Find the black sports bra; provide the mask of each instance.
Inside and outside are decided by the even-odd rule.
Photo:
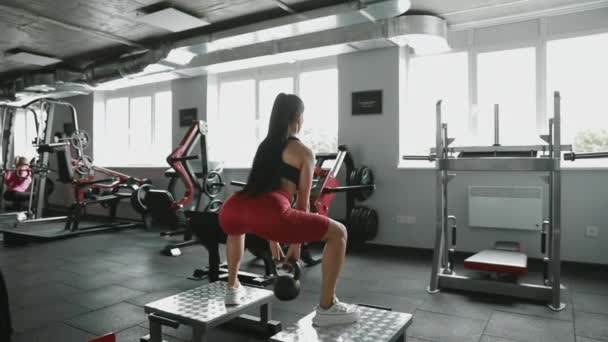
[[[281,177],[284,178],[293,183],[298,187],[299,183],[300,175],[300,170],[297,168],[283,161],[282,160],[281,171]],[[298,138],[294,137],[289,137],[288,141],[293,140],[299,140]]]

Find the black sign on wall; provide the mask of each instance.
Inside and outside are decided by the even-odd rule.
[[[191,125],[193,121],[197,120],[197,108],[189,108],[185,109],[180,109],[179,112],[179,121],[180,127],[187,127]]]
[[[374,90],[370,91],[352,92],[352,115],[373,115],[382,114],[382,90]]]

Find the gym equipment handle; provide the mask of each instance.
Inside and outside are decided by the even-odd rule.
[[[435,155],[406,155],[402,156],[403,161],[404,160],[418,160],[435,161],[436,157]]]
[[[457,221],[455,216],[450,215],[449,217],[448,215],[448,221],[451,222],[452,234],[452,246],[455,247],[456,245],[456,239],[457,225]]]
[[[231,181],[230,184],[236,186],[244,187],[246,184],[245,182],[235,181]]]
[[[591,159],[608,158],[608,152],[589,152],[579,153],[572,152],[568,153],[564,153],[564,160],[570,161],[574,161],[577,159]]]
[[[331,193],[344,192],[360,190],[372,190],[376,188],[375,184],[372,184],[368,185],[359,185],[347,186],[329,187],[324,189],[322,193]]]
[[[546,252],[546,238],[549,227],[549,223],[548,221],[544,221],[542,225],[541,234],[541,254],[543,254],[543,256]]]
[[[172,158],[172,161],[177,162],[191,160],[197,159],[200,157],[197,155],[191,155],[193,156],[188,156]]]

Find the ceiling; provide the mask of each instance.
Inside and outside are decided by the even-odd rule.
[[[64,60],[77,57],[89,59],[115,55],[139,48],[156,45],[159,40],[190,35],[197,35],[243,25],[289,14],[286,10],[281,9],[279,0],[176,0],[161,2],[152,0],[0,0],[0,53],[16,49],[21,49],[59,58]],[[158,3],[166,4],[198,17],[204,17],[211,25],[183,33],[175,34],[159,28],[135,21],[139,9]],[[283,0],[282,2],[297,12],[344,2],[346,0]],[[0,74],[26,67],[0,59]],[[121,37],[125,42],[119,42]]]
[[[175,0],[168,1],[149,0],[0,0],[0,79],[29,68],[24,65],[15,63],[2,58],[1,54],[19,49],[59,58],[73,65],[83,65],[93,60],[116,57],[127,52],[137,51],[156,46],[166,40],[186,38],[257,22],[290,14],[291,10],[298,12],[348,2],[348,0]],[[505,16],[517,15],[590,1],[582,0],[412,0],[412,10],[427,12],[444,16],[450,25],[454,25]],[[172,33],[156,27],[135,21],[139,9],[158,4],[171,6],[209,21],[211,25],[180,33]]]

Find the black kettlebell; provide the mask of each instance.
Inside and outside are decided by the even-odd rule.
[[[299,295],[300,291],[300,283],[299,279],[301,274],[301,270],[299,264],[294,259],[289,259],[288,261],[293,267],[293,275],[288,274],[280,275],[279,276],[277,272],[276,278],[274,282],[274,294],[279,300],[283,301],[287,301],[295,299]]]

